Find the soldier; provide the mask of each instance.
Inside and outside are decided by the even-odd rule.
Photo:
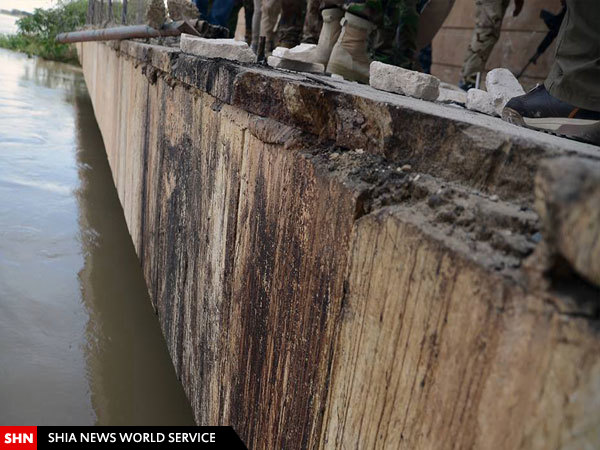
[[[475,18],[476,22],[461,72],[461,79],[459,83],[460,87],[466,90],[475,86],[476,77],[478,72],[483,72],[488,59],[495,45],[499,38],[503,19],[510,0],[475,0],[476,16]],[[524,0],[514,0],[515,6],[513,16],[517,16],[520,12],[523,6]]]
[[[297,0],[262,0],[261,20],[260,29],[260,36],[265,36],[266,40],[266,51],[270,52],[275,46],[290,47],[297,45],[300,41],[302,32],[302,2]],[[276,24],[279,16],[278,35],[277,40],[275,34],[275,28]]]
[[[600,145],[600,2],[596,0],[566,0],[567,12],[561,26],[558,38],[554,63],[544,84],[538,86],[526,94],[512,99],[506,105],[502,114],[503,119],[515,124],[568,136]]]
[[[323,24],[317,46],[303,52],[296,52],[289,58],[300,61],[322,64],[328,72],[341,75],[347,79],[367,83],[369,78],[369,67],[371,59],[367,52],[369,36],[377,27],[381,32],[380,44],[374,45],[374,59],[407,68],[413,68],[416,49],[416,40],[418,23],[417,0],[321,0]]]
[[[317,43],[322,25],[320,6],[320,0],[308,0],[307,2],[305,18],[303,30],[302,42],[306,43],[315,44]]]

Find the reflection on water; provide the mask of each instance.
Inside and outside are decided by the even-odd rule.
[[[80,71],[70,66],[48,63],[0,49],[0,424],[192,424],[192,413],[175,375],[148,296],[112,181],[100,136]]]

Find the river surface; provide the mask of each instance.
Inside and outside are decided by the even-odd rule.
[[[192,412],[174,372],[127,229],[111,176],[103,145],[80,69],[67,65],[52,63],[0,49],[0,425],[94,424],[193,425]]]

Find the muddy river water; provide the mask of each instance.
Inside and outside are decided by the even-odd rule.
[[[0,49],[0,425],[93,424],[193,425],[192,413],[170,361],[126,227],[81,71],[73,66],[47,62]]]

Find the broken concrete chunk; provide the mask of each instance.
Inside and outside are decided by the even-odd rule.
[[[465,105],[467,98],[467,93],[461,90],[460,91],[452,89],[448,89],[440,87],[438,97],[436,101],[444,103],[456,103],[461,105]]]
[[[272,55],[281,58],[292,58],[296,55],[312,49],[316,47],[316,44],[303,43],[299,45],[292,48],[281,47],[277,47],[273,50]]]
[[[294,60],[279,57],[271,55],[267,59],[267,64],[273,68],[289,70],[302,72],[321,73],[325,72],[325,68],[322,64],[314,63],[310,63]]]
[[[540,217],[543,229],[542,233],[551,255],[561,255],[577,274],[600,288],[600,162],[574,157],[563,157],[545,161],[541,164],[535,179],[535,207]]]
[[[375,88],[386,91],[405,95],[426,100],[433,101],[437,99],[439,95],[439,88],[440,80],[434,76],[414,71],[409,70],[375,61],[370,64],[370,85]]]
[[[471,110],[494,116],[497,115],[496,110],[493,98],[488,92],[478,89],[471,88],[467,93],[466,107]]]
[[[198,37],[182,33],[181,38],[180,47],[183,52],[209,58],[222,58],[247,63],[255,61],[256,57],[250,48],[245,42],[232,39],[210,39]]]
[[[488,93],[492,96],[497,114],[501,116],[502,110],[507,102],[512,98],[526,94],[518,81],[508,69],[502,68],[498,68],[490,71],[486,77],[486,88]]]

